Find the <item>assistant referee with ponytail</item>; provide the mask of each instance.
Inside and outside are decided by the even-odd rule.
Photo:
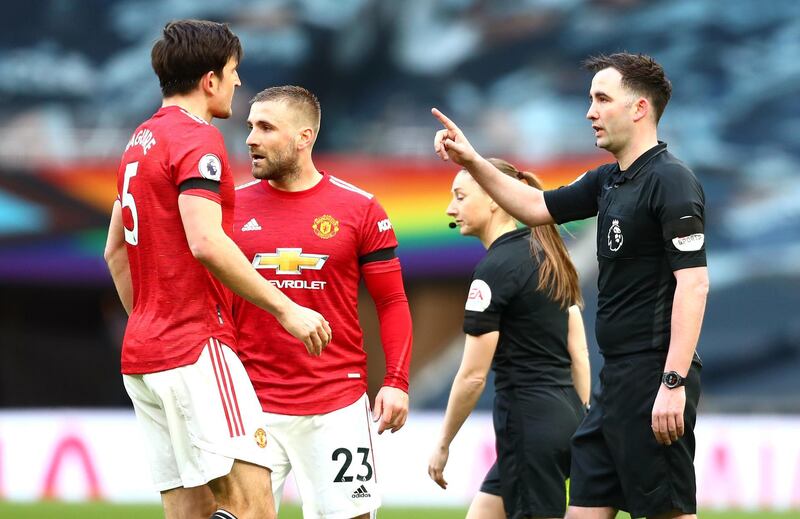
[[[570,470],[570,439],[583,418],[590,391],[590,374],[585,334],[578,306],[581,302],[577,273],[554,225],[517,229],[516,222],[487,195],[466,171],[460,171],[453,181],[451,202],[447,210],[463,234],[478,237],[487,249],[487,255],[476,267],[465,307],[464,329],[466,340],[461,366],[454,380],[441,433],[430,459],[428,473],[444,489],[447,484],[443,475],[451,442],[482,393],[490,364],[495,373],[495,394],[493,416],[498,460],[487,475],[468,512],[467,519],[541,518],[562,517],[566,507],[566,481]],[[489,159],[494,166],[507,175],[539,188],[537,178],[500,159]]]

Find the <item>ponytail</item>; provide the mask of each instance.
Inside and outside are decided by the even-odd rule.
[[[565,245],[554,224],[547,224],[531,228],[530,244],[531,254],[539,259],[539,279],[537,289],[545,293],[552,299],[560,304],[564,310],[573,305],[583,305],[578,276]],[[540,180],[532,173],[518,170],[511,164],[501,159],[492,158],[488,160],[501,172],[515,177],[537,189],[542,189]]]
[[[570,258],[565,245],[554,224],[548,224],[532,228],[530,242],[531,252],[540,258],[538,289],[544,291],[565,309],[572,305],[583,305],[577,272]]]

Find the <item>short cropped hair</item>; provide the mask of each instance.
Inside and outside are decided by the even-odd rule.
[[[659,121],[671,96],[672,88],[671,82],[666,77],[663,67],[648,55],[626,53],[622,52],[609,55],[602,54],[590,57],[583,62],[583,67],[595,73],[608,68],[614,68],[621,74],[623,86],[632,91],[649,99],[654,109],[656,124]]]
[[[160,39],[154,43],[151,53],[151,64],[159,80],[163,97],[187,94],[195,88],[203,75],[211,71],[222,77],[224,67],[231,58],[240,63],[243,52],[239,38],[231,31],[227,24],[203,20],[186,19],[167,22]]]
[[[319,101],[315,94],[300,86],[288,85],[271,87],[261,91],[250,100],[250,104],[261,102],[276,101],[280,100],[288,102],[302,110],[317,133],[319,131],[321,116],[321,109]]]

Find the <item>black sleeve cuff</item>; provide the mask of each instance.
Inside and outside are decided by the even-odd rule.
[[[381,261],[387,261],[392,259],[396,257],[395,251],[395,247],[376,250],[358,258],[359,265],[363,265],[367,263]]]
[[[673,272],[679,270],[698,267],[706,267],[707,265],[705,250],[701,250],[694,252],[684,252],[668,253],[667,257],[670,267]]]
[[[182,192],[192,189],[200,189],[209,191],[218,194],[220,190],[220,182],[202,178],[191,178],[186,180],[179,185],[179,191]]]
[[[543,191],[543,198],[548,211],[552,217],[556,224],[562,224],[569,220],[561,214],[559,200],[559,190],[554,190]]]
[[[495,313],[466,311],[464,320],[463,329],[464,333],[475,336],[483,335],[490,332],[499,331],[500,319],[500,315]]]

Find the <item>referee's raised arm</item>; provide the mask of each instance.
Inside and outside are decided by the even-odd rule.
[[[542,191],[503,174],[473,148],[460,128],[438,109],[432,108],[431,112],[445,127],[436,133],[434,140],[434,151],[444,161],[450,160],[464,168],[496,203],[517,220],[529,226],[536,226],[555,223],[545,203]]]

